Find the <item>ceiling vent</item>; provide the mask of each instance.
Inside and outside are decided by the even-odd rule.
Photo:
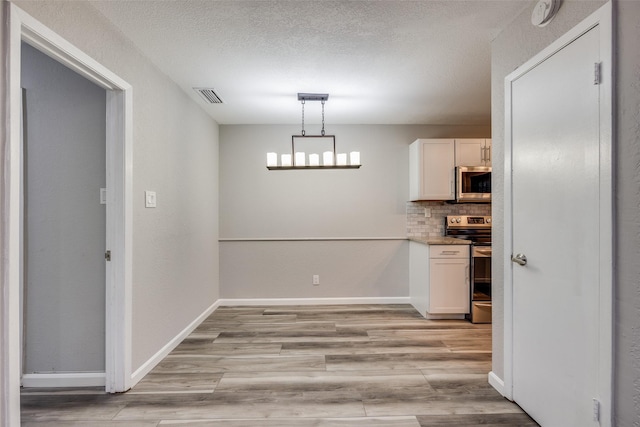
[[[193,88],[205,101],[211,104],[222,104],[223,100],[217,95],[213,89],[209,88]]]

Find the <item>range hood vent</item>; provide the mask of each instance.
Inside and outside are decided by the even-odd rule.
[[[205,101],[211,104],[222,104],[223,100],[217,95],[213,89],[209,88],[193,88]]]

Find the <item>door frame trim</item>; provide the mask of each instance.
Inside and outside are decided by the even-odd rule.
[[[5,57],[7,65],[6,131],[7,143],[4,161],[3,205],[5,214],[2,235],[4,254],[2,261],[3,277],[2,288],[5,298],[3,302],[2,351],[4,425],[19,425],[20,409],[19,405],[21,353],[19,325],[19,304],[21,243],[19,229],[21,218],[20,200],[21,152],[20,122],[21,112],[21,41],[27,43],[106,90],[106,156],[107,210],[106,245],[112,252],[112,260],[106,267],[106,289],[105,360],[106,392],[126,391],[131,385],[132,273],[132,145],[133,139],[132,86],[11,2],[4,2],[5,23],[8,27]]]
[[[510,259],[513,250],[512,227],[513,204],[512,193],[512,84],[520,77],[594,27],[600,26],[601,79],[600,86],[600,155],[599,188],[600,194],[599,217],[599,237],[600,241],[599,264],[600,271],[599,306],[600,316],[599,337],[600,341],[598,375],[599,396],[593,396],[600,401],[600,418],[602,426],[612,426],[613,407],[613,285],[614,275],[612,262],[613,258],[613,232],[614,228],[613,203],[613,170],[612,166],[613,142],[613,28],[612,3],[608,2],[580,23],[506,77],[505,84],[504,205],[504,376],[503,396],[513,400],[513,264]]]

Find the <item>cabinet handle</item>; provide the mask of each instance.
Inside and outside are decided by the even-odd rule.
[[[485,147],[482,146],[480,147],[481,151],[481,162],[485,162]]]
[[[460,253],[460,251],[452,250],[443,250],[442,252],[441,250],[441,255],[454,255]]]
[[[486,150],[486,161],[489,162],[491,161],[491,148],[490,146],[485,148]]]

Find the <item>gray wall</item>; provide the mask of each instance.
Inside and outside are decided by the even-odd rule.
[[[23,43],[21,83],[26,92],[24,131],[25,253],[25,373],[64,372],[104,372],[105,364],[105,205],[100,205],[99,192],[105,185],[105,158],[106,92],[101,88],[31,47]]]
[[[617,72],[616,106],[617,110],[615,168],[615,207],[617,227],[615,234],[615,319],[614,426],[640,426],[640,306],[640,190],[640,150],[638,142],[640,138],[640,87],[637,83],[640,72],[640,55],[636,44],[640,37],[640,3],[634,0],[622,0],[614,3],[614,15],[617,22]],[[494,159],[504,157],[504,78],[518,66],[547,46],[602,5],[604,1],[564,1],[558,15],[546,28],[535,28],[530,23],[530,14],[535,1],[494,40],[492,50],[492,125]],[[502,165],[496,161],[493,171],[495,195],[493,199],[494,243],[493,269],[494,273],[493,360],[493,372],[503,377],[503,318],[502,314],[503,280],[503,261],[508,254],[504,254],[502,226],[504,219],[503,183],[504,171]]]
[[[239,241],[221,241],[221,297],[226,298],[299,298],[349,297],[408,297],[408,246],[406,241],[393,239],[406,237],[406,208],[408,197],[408,147],[416,138],[469,137],[490,137],[489,126],[328,125],[327,133],[336,135],[337,152],[361,151],[362,168],[355,170],[270,171],[266,169],[266,153],[272,151],[279,153],[290,152],[291,135],[300,133],[299,126],[223,125],[220,132],[220,237]],[[321,286],[312,286],[311,279],[314,274],[320,274]],[[304,147],[307,154],[314,152],[311,147]],[[315,132],[311,127],[306,130],[310,134]],[[321,240],[296,241],[309,238]]]
[[[616,426],[640,426],[640,208],[640,86],[638,82],[640,75],[640,51],[637,44],[640,39],[640,2],[633,0],[617,1],[618,12],[617,15],[617,94],[616,107],[618,115],[616,128],[617,134],[617,151],[615,158],[617,174],[615,179],[616,191],[616,217],[617,225],[615,250],[616,254],[615,323],[616,333],[615,362],[616,366],[615,379],[615,402]]]
[[[207,308],[218,299],[218,172],[218,125],[174,83],[162,73],[128,40],[87,2],[66,1],[46,2],[15,1],[18,6],[131,84],[133,88],[133,253],[133,302],[132,367],[134,371],[156,353]],[[156,190],[158,207],[150,210],[144,207],[144,190]]]

